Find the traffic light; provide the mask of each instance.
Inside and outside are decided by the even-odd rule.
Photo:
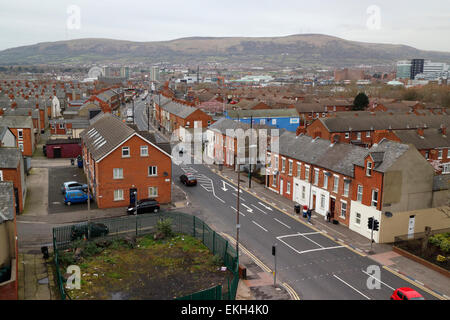
[[[374,220],[374,224],[373,229],[375,231],[379,231],[379,221],[378,220]]]
[[[373,222],[374,218],[373,217],[369,217],[368,220],[368,229],[372,229],[373,227]]]

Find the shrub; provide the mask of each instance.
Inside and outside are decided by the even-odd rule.
[[[157,231],[165,237],[163,238],[170,237],[173,235],[172,226],[171,228],[172,222],[172,220],[170,219],[166,219],[162,220],[162,219],[157,222]]]
[[[441,233],[443,234],[438,234],[434,235],[429,238],[429,243],[435,246],[440,248],[444,253],[449,253],[450,251],[450,233]]]

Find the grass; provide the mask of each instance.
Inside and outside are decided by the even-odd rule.
[[[111,299],[118,296],[124,299],[153,299],[164,300],[183,296],[221,284],[225,287],[232,273],[220,271],[223,262],[220,256],[214,256],[204,244],[199,240],[190,236],[178,234],[163,240],[154,240],[153,235],[149,235],[139,238],[131,245],[129,241],[115,240],[105,244],[104,240],[97,245],[93,242],[86,244],[76,242],[75,246],[83,248],[81,256],[78,261],[74,258],[74,250],[61,253],[61,262],[63,271],[70,264],[79,264],[82,273],[81,290],[66,290],[72,299]]]

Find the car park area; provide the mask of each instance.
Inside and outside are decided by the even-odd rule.
[[[72,181],[76,181],[83,184],[88,183],[83,170],[75,166],[69,167],[57,167],[49,168],[48,181],[48,213],[51,214],[75,211],[88,210],[88,203],[74,203],[68,207],[64,202],[64,196],[61,191],[61,185],[65,182]],[[90,205],[92,209],[97,209],[96,201],[91,201]]]

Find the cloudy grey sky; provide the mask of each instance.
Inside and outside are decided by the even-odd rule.
[[[305,33],[318,33],[336,36],[349,40],[384,43],[403,44],[426,50],[450,51],[450,1],[446,0],[307,0],[229,0],[225,1],[209,0],[120,0],[0,0],[0,50],[8,48],[44,42],[82,38],[106,38],[139,41],[152,41],[171,40],[183,37],[202,36],[281,36]]]

